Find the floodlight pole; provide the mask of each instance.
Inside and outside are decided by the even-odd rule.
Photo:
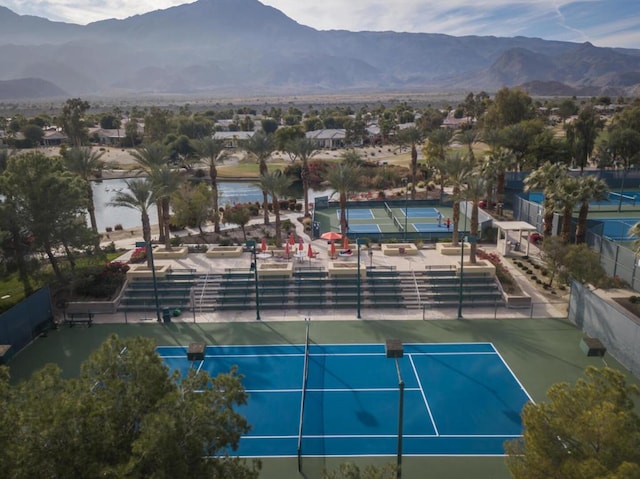
[[[462,239],[461,247],[460,268],[459,293],[459,299],[457,319],[463,319],[462,313],[463,291],[463,286],[464,264],[464,245],[466,237],[465,235]],[[466,214],[466,206],[465,209],[465,213],[464,230],[466,230],[467,217]]]
[[[403,177],[402,182],[403,186],[404,184],[405,190],[405,216],[404,229],[403,240],[406,241],[407,237],[408,215],[407,216],[408,204],[408,179]]]
[[[149,256],[150,261],[150,265],[152,272],[152,279],[154,294],[155,306],[156,310],[157,322],[161,323],[162,321],[160,313],[159,297],[158,295],[157,280],[154,262],[152,241],[147,242],[147,253]]]
[[[361,319],[361,273],[360,269],[361,261],[361,247],[363,240],[359,238],[356,239],[357,251],[357,319]]]
[[[261,320],[260,312],[259,290],[257,255],[257,244],[255,240],[250,240],[246,242],[246,246],[251,248],[251,252],[252,258],[251,267],[254,271],[255,286],[256,306],[256,320]]]

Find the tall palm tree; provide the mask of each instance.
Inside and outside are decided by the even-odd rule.
[[[362,173],[361,168],[348,163],[342,162],[337,165],[329,171],[327,178],[330,187],[338,193],[340,205],[340,227],[343,235],[347,235],[347,228],[346,209],[347,199],[349,192],[357,190],[360,184],[360,180]]]
[[[168,164],[169,157],[169,153],[166,147],[157,141],[148,145],[138,148],[134,151],[131,151],[130,154],[138,164],[138,170],[143,172],[150,176],[154,175],[156,171]],[[159,198],[156,198],[157,206],[158,218],[161,223],[164,216],[162,209],[162,204]],[[163,243],[166,241],[164,228],[161,225],[159,229],[159,241]]]
[[[579,177],[579,196],[580,208],[576,231],[576,244],[584,243],[586,234],[586,223],[588,215],[590,202],[594,200],[599,201],[606,199],[608,196],[609,187],[605,181],[594,176],[589,175]]]
[[[569,242],[571,234],[571,228],[574,208],[581,200],[581,192],[579,180],[571,176],[567,176],[559,181],[556,186],[556,191],[554,197],[556,209],[560,210],[562,214],[562,218],[561,237],[565,242]]]
[[[277,246],[282,245],[281,222],[279,199],[286,195],[291,185],[291,179],[284,175],[280,169],[272,172],[268,172],[264,175],[261,178],[260,184],[262,189],[270,194],[272,198],[272,205],[275,218],[275,241]]]
[[[276,143],[272,134],[267,134],[262,131],[258,131],[248,140],[244,142],[243,147],[247,152],[249,156],[254,158],[259,164],[259,168],[260,176],[264,176],[268,171],[267,161],[270,159],[276,147]],[[268,192],[264,190],[263,192],[264,225],[269,225],[268,202]]]
[[[633,237],[638,238],[634,241],[634,245],[636,248],[636,253],[640,253],[640,222],[637,222],[629,229],[628,234],[629,237]]]
[[[439,170],[445,184],[452,187],[453,198],[452,213],[453,230],[452,231],[452,245],[457,246],[459,242],[460,201],[460,192],[462,187],[467,181],[469,176],[472,172],[472,163],[463,155],[458,152],[454,152],[453,154],[447,155],[444,161],[439,162],[434,166]]]
[[[302,163],[301,170],[301,177],[303,189],[304,213],[305,216],[310,216],[309,209],[309,200],[310,178],[309,160],[315,156],[319,151],[315,142],[309,139],[301,137],[303,138],[296,138],[288,142],[285,147],[287,151],[292,157],[300,159]]]
[[[473,145],[480,139],[480,136],[476,129],[470,128],[472,129],[465,129],[458,132],[455,136],[455,140],[461,144],[466,146],[468,151],[468,157],[471,162],[475,162],[475,157],[473,149]]]
[[[489,161],[491,162],[496,174],[495,180],[496,182],[496,199],[498,203],[504,203],[505,179],[506,173],[512,170],[516,165],[516,160],[515,156],[511,150],[504,148],[497,148],[499,149],[492,150],[489,155]]]
[[[422,143],[422,135],[419,129],[415,127],[410,127],[399,131],[397,136],[398,142],[402,145],[410,145],[411,151],[411,199],[416,200],[416,188],[418,168],[418,160],[417,144]]]
[[[172,250],[170,235],[170,203],[171,195],[175,193],[179,189],[182,179],[179,172],[172,169],[169,165],[165,165],[152,173],[150,177],[152,185],[155,189],[156,193],[156,198],[160,201],[162,216],[160,219],[160,228],[163,232],[165,250],[170,251]]]
[[[460,192],[461,199],[468,201],[472,203],[472,208],[470,222],[470,228],[469,232],[472,237],[477,238],[479,234],[479,203],[486,191],[487,187],[487,182],[480,174],[475,174],[473,175],[469,175],[465,186]],[[471,240],[470,245],[469,260],[471,264],[476,264],[477,242]]]
[[[149,178],[144,179],[133,179],[124,181],[129,191],[119,191],[108,204],[108,206],[129,208],[138,211],[141,216],[143,238],[146,244],[150,246],[151,240],[151,228],[149,214],[149,210],[156,202],[156,192]],[[147,251],[147,266],[151,268],[151,254]]]
[[[543,208],[543,232],[544,236],[551,236],[552,230],[553,218],[555,210],[555,196],[557,184],[564,178],[568,176],[568,171],[566,165],[555,163],[545,162],[542,166],[530,173],[524,180],[524,191],[542,190],[544,195]]]
[[[100,251],[100,240],[95,211],[95,206],[93,198],[93,190],[91,180],[94,176],[99,176],[104,167],[104,163],[101,159],[105,152],[99,152],[86,147],[73,147],[65,152],[64,157],[65,167],[70,171],[78,175],[84,181],[86,189],[87,206],[92,230],[96,237],[95,250]]]
[[[427,138],[427,142],[423,148],[423,156],[425,157],[427,164],[440,173],[439,177],[440,181],[440,199],[442,200],[444,193],[444,186],[446,179],[442,174],[438,165],[442,165],[446,161],[447,151],[450,142],[452,138],[452,132],[448,129],[441,128],[431,132]]]
[[[217,171],[217,165],[223,162],[229,156],[224,147],[224,142],[210,137],[206,137],[196,142],[195,147],[196,151],[209,168],[209,175],[211,183],[214,229],[214,232],[219,233],[220,229],[219,200],[219,195],[217,181],[218,172]]]

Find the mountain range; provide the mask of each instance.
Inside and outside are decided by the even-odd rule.
[[[254,0],[200,0],[192,3],[118,20],[106,20],[83,25],[54,22],[43,18],[19,15],[4,7],[0,7],[0,99],[77,96],[116,96],[174,94],[225,96],[248,96],[384,92],[435,92],[495,91],[504,86],[523,86],[536,95],[631,95],[640,95],[640,49],[600,48],[588,43],[582,44],[521,37],[466,36],[458,37],[441,34],[381,32],[320,31],[297,23],[278,10]],[[22,79],[29,79],[23,91],[15,86]]]

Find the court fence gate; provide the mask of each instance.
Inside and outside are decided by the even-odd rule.
[[[0,345],[7,346],[11,346],[2,359],[5,361],[9,359],[54,324],[53,319],[50,291],[49,287],[43,287],[7,311],[0,315]]]
[[[606,348],[608,352],[636,376],[640,375],[640,350],[637,346],[640,342],[640,324],[627,316],[586,287],[574,281],[571,286],[568,319],[584,332],[587,336],[599,339]]]

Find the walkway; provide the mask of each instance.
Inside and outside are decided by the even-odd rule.
[[[516,268],[506,261],[505,265],[520,285],[521,289],[532,297],[532,306],[524,309],[513,309],[502,306],[496,307],[462,307],[462,318],[467,319],[506,318],[567,318],[567,301],[560,298],[552,303]],[[452,266],[459,262],[459,256],[442,255],[434,249],[423,249],[413,256],[386,256],[379,250],[374,250],[371,256],[365,248],[361,256],[361,262],[367,266],[382,267],[393,267],[400,271],[421,271],[427,268]],[[202,274],[223,272],[229,268],[250,268],[251,255],[246,253],[240,258],[221,258],[211,259],[202,254],[189,254],[187,258],[174,260],[156,260],[156,265],[170,263],[173,269],[190,269]],[[458,317],[458,308],[418,309],[381,309],[361,308],[361,320],[409,320],[454,319]],[[267,310],[259,312],[262,321],[301,321],[307,318],[318,320],[349,320],[356,319],[356,311],[341,309],[302,309],[295,310]],[[179,322],[243,322],[256,320],[256,310],[252,309],[244,311],[196,312],[187,311],[182,315],[171,320]],[[329,244],[324,240],[311,240],[297,220],[297,213],[282,216],[291,219],[296,228],[297,235],[305,240],[305,247],[311,241],[313,249],[319,252],[318,257],[310,260],[306,259],[299,267],[327,267],[329,260],[328,254]],[[114,315],[97,315],[94,322],[151,322],[156,320],[155,312],[150,311],[142,313],[118,313]],[[134,248],[136,237],[116,242],[119,248]],[[496,251],[494,246],[481,245],[482,249],[488,252]],[[127,261],[131,251],[120,258]],[[356,254],[348,261],[357,261]]]

